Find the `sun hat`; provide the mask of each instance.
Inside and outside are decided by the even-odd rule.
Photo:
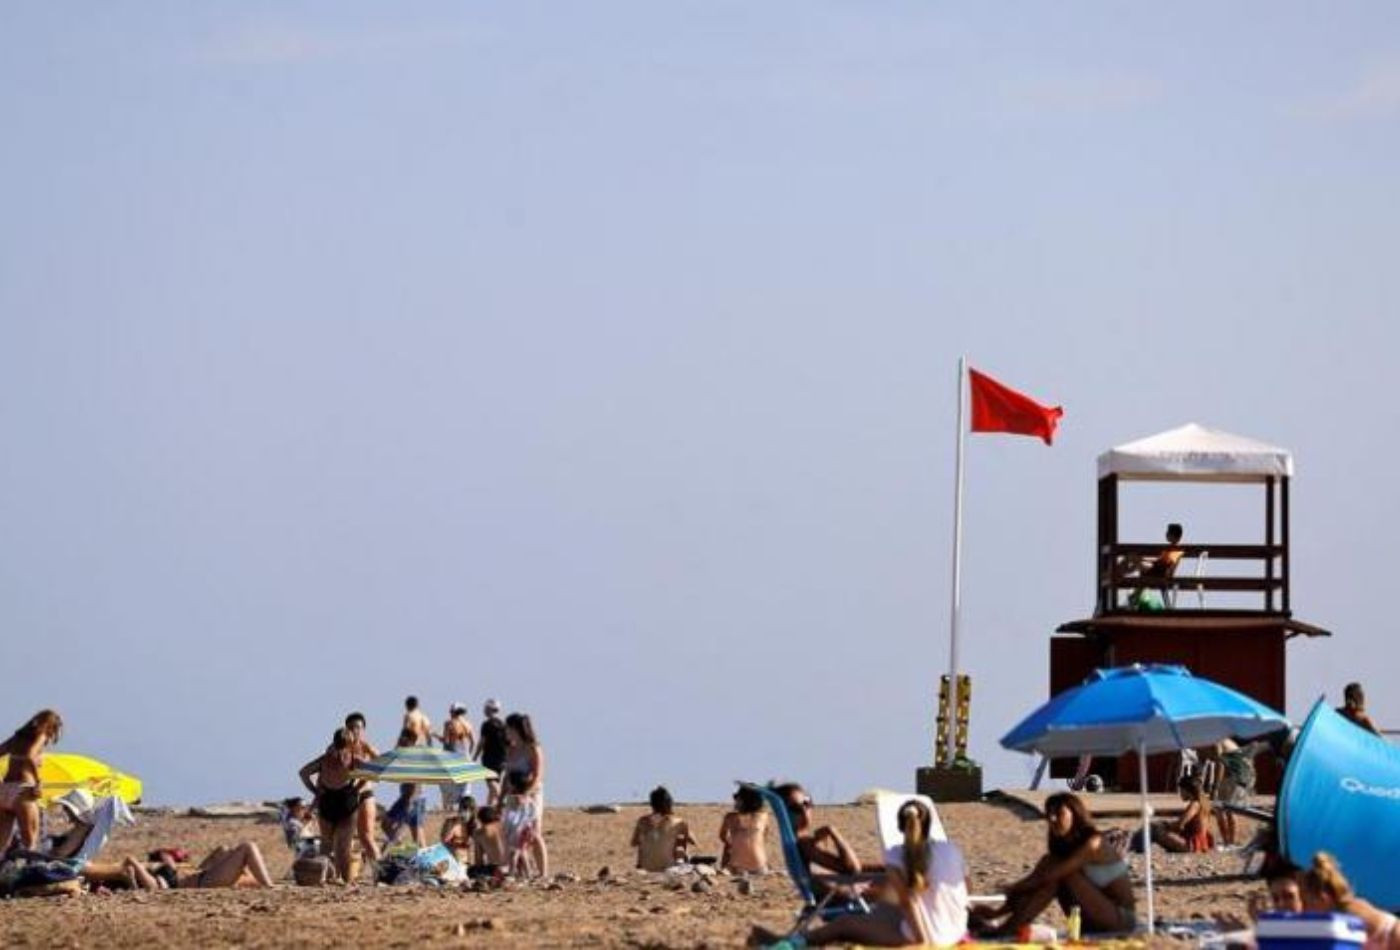
[[[84,789],[73,789],[56,800],[54,803],[64,808],[72,819],[78,821],[86,821],[96,806],[96,800],[92,793]]]
[[[498,701],[494,698],[488,698],[485,703],[484,709],[488,714],[500,712],[502,707]]]

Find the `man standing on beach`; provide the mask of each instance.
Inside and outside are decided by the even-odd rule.
[[[419,707],[419,702],[416,696],[408,696],[405,701],[405,713],[402,727],[402,731],[411,732],[415,735],[415,745],[430,746],[433,738],[431,721]]]
[[[472,727],[466,715],[466,706],[455,702],[451,707],[440,738],[444,750],[470,757],[475,753],[475,738]],[[445,784],[441,786],[443,807],[450,812],[456,810],[462,797],[467,792],[469,785],[465,784]]]
[[[495,698],[489,698],[486,702],[484,708],[485,717],[480,727],[480,740],[476,748],[475,756],[483,766],[500,775],[504,767],[506,756],[506,727],[500,716],[501,706]],[[487,780],[488,792],[487,805],[498,806],[501,795],[501,783],[499,778]]]

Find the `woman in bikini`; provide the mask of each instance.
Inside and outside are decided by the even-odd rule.
[[[769,815],[764,809],[763,799],[755,789],[741,785],[734,794],[735,810],[725,815],[719,831],[719,838],[722,844],[721,867],[735,873],[765,874],[768,870],[766,839],[769,822]]]
[[[350,884],[352,867],[352,846],[357,830],[357,815],[364,793],[359,782],[351,777],[351,772],[360,763],[354,753],[354,744],[350,733],[343,728],[335,730],[330,747],[320,756],[303,766],[299,775],[305,786],[311,791],[320,826],[323,852],[328,849],[342,881]],[[379,856],[377,846],[367,855],[371,861],[377,861]]]
[[[1400,929],[1395,915],[1379,909],[1367,901],[1356,896],[1335,859],[1328,853],[1320,852],[1314,857],[1311,867],[1302,874],[1301,891],[1303,910],[1313,912],[1340,912],[1352,914],[1361,919],[1367,935],[1363,950],[1400,950]]]
[[[1071,905],[1081,906],[1085,932],[1106,933],[1132,931],[1136,925],[1132,884],[1127,863],[1106,841],[1104,835],[1095,827],[1083,802],[1073,793],[1057,793],[1046,798],[1045,811],[1048,828],[1047,853],[1027,876],[1004,887],[1006,902],[996,909],[978,908],[973,910],[972,931],[981,935],[1003,937],[1014,935],[1022,925],[1030,923],[1054,900],[1067,912]]]
[[[1156,823],[1153,828],[1153,841],[1160,844],[1166,851],[1174,853],[1198,853],[1209,852],[1212,848],[1210,829],[1212,810],[1211,798],[1205,793],[1198,775],[1193,774],[1182,777],[1178,786],[1179,794],[1187,806],[1176,820]]]
[[[40,770],[44,750],[60,738],[63,725],[61,717],[54,710],[46,709],[36,714],[7,740],[0,744],[0,755],[8,756],[8,764],[0,789],[0,855],[8,850],[12,834],[17,830],[19,846],[26,850],[35,850],[40,826]]]
[[[170,889],[198,889],[248,887],[268,888],[274,886],[263,856],[255,842],[245,841],[232,848],[218,847],[192,870],[174,861],[168,851],[158,852],[158,862],[150,868],[151,874]]]
[[[505,719],[507,746],[503,780],[504,819],[510,851],[509,860],[513,872],[523,867],[527,856],[532,860],[534,873],[542,877],[548,875],[548,857],[542,826],[545,758],[528,715],[513,713]]]

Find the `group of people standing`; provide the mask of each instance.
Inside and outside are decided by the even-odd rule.
[[[545,756],[529,716],[518,712],[501,718],[502,707],[495,699],[487,699],[479,728],[473,728],[464,705],[455,702],[438,733],[415,696],[405,699],[405,710],[396,747],[430,746],[439,741],[444,750],[479,762],[496,775],[486,781],[488,817],[500,819],[505,835],[507,864],[518,873],[543,875],[548,873],[548,856],[543,834]],[[301,768],[298,776],[312,795],[310,806],[317,818],[322,852],[331,858],[340,880],[351,883],[360,876],[354,853],[355,842],[373,869],[379,864],[385,847],[393,844],[405,829],[419,848],[425,847],[426,791],[417,783],[400,784],[398,796],[381,817],[370,783],[355,772],[380,754],[367,738],[365,715],[353,711],[333,734],[327,750]],[[476,808],[465,784],[442,784],[443,807],[451,813],[467,802]],[[473,823],[481,818],[475,814],[467,816]]]

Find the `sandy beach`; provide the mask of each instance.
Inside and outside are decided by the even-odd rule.
[[[730,947],[742,945],[751,923],[785,926],[797,905],[792,885],[782,873],[755,879],[752,888],[724,874],[695,889],[697,878],[635,872],[627,842],[641,806],[627,806],[618,814],[593,815],[571,807],[549,810],[545,821],[553,866],[551,880],[485,893],[411,887],[299,888],[288,883],[272,890],[170,892],[152,895],[130,893],[0,901],[0,943],[12,947],[407,946],[563,947],[567,946]],[[974,893],[988,893],[1030,867],[1044,848],[1044,824],[1024,812],[998,804],[947,804],[939,808],[948,831],[968,855]],[[1158,852],[1155,859],[1159,916],[1174,920],[1242,913],[1248,895],[1262,890],[1257,881],[1239,876],[1241,861],[1237,854],[1169,855]],[[277,825],[248,818],[207,819],[172,815],[146,815],[136,827],[119,830],[104,857],[144,853],[157,846],[181,846],[199,856],[215,845],[251,839],[261,846],[275,875],[285,877],[292,862]],[[837,825],[864,857],[878,856],[873,806],[819,807],[817,821]],[[713,853],[724,806],[682,804],[676,811],[690,822],[704,853]],[[1133,858],[1141,911],[1141,857]],[[1103,820],[1103,826],[1130,826],[1127,818]],[[776,838],[771,840],[770,859],[779,860]],[[1058,911],[1041,919],[1060,926]]]

